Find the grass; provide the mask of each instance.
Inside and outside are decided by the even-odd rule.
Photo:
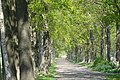
[[[93,70],[102,72],[107,73],[120,73],[120,69],[119,71],[116,66],[113,62],[109,62],[102,58],[97,58],[93,63],[93,64],[90,68],[94,69]]]
[[[106,77],[106,80],[120,80],[120,74],[108,74],[104,77]]]
[[[85,66],[89,68],[93,65],[93,62],[90,63],[82,62],[77,63],[82,66]]]
[[[106,73],[105,76],[106,79],[104,80],[120,80],[120,70],[118,69],[117,69],[115,64],[111,62],[107,62],[105,59],[100,58],[96,59],[94,62],[88,63],[84,63],[82,62],[78,63],[79,65],[88,67],[89,68],[95,71],[97,71],[101,72]]]
[[[44,74],[42,73],[38,75],[37,76],[35,80],[54,80],[56,74],[55,67],[56,69],[55,65],[56,67],[55,63],[56,62],[52,63],[50,67],[48,69],[48,74]]]

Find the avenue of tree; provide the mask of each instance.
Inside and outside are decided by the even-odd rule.
[[[0,40],[1,40],[0,44],[1,48],[0,55],[0,79],[7,80],[35,80],[35,78],[38,73],[42,73],[47,74],[48,72],[48,68],[51,64],[52,60],[56,57],[58,57],[62,54],[63,50],[67,55],[67,58],[74,61],[79,62],[87,62],[87,63],[95,61],[97,58],[101,57],[105,59],[106,61],[110,62],[112,61],[111,57],[113,57],[118,63],[118,68],[120,68],[120,0],[0,0],[0,33],[1,31]]]

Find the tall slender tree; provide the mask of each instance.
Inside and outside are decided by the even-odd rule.
[[[110,53],[111,47],[110,34],[110,26],[107,26],[106,29],[106,55],[107,61],[111,62],[110,61]]]
[[[114,5],[116,9],[115,13],[117,17],[115,21],[116,21],[116,59],[119,63],[119,69],[120,67],[120,6],[118,4],[119,0],[114,0],[115,5]]]

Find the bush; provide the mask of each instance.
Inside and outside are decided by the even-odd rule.
[[[113,62],[109,62],[102,58],[97,58],[94,62],[92,66],[90,67],[94,70],[104,72],[109,72],[114,73],[115,72],[119,73],[120,71],[120,70],[116,69],[116,66]]]

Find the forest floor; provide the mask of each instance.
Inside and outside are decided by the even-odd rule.
[[[105,73],[104,73],[93,71],[84,66],[78,65],[79,64],[74,64],[70,62],[64,58],[59,58],[56,63],[57,65],[56,66],[56,70],[57,74],[55,80],[106,80],[105,74],[106,75]],[[114,80],[119,80],[117,79],[116,79]],[[111,80],[113,80],[112,78]]]

